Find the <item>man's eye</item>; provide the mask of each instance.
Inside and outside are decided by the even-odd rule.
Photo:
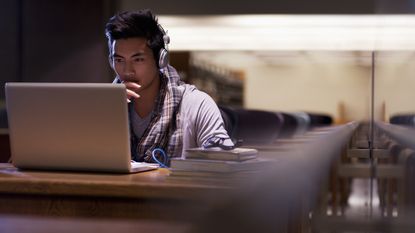
[[[123,60],[118,58],[117,58],[113,60],[117,63],[119,63],[123,62]]]
[[[145,61],[144,60],[144,58],[135,58],[134,61],[139,62]]]

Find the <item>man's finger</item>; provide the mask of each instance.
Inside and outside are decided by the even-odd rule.
[[[135,92],[131,90],[127,89],[127,98],[129,99],[134,98],[138,98],[141,96]]]

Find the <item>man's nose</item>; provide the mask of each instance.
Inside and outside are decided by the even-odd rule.
[[[124,68],[124,75],[128,77],[133,77],[135,73],[134,69],[131,63],[129,62],[127,62]]]

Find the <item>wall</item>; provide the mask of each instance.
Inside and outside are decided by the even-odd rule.
[[[103,82],[108,80],[108,63],[106,49],[106,39],[104,33],[104,23],[108,16],[106,6],[103,1],[96,0],[90,1],[63,1],[44,0],[40,1],[24,1],[23,7],[23,68],[22,81],[53,81],[60,82],[64,81],[79,82]]]
[[[0,6],[0,27],[2,34],[0,38],[0,47],[2,54],[0,58],[1,82],[3,87],[5,82],[11,81],[60,82],[109,82],[113,78],[108,64],[106,39],[104,33],[105,23],[115,10],[115,6],[111,0],[98,0],[84,1],[80,0],[68,1],[40,0],[35,1],[27,0],[14,1],[10,0],[3,0]],[[4,99],[4,88],[0,89],[0,99]]]
[[[225,1],[219,0],[202,1],[186,0],[167,1],[161,0],[120,0],[120,9],[136,9],[149,8],[160,14],[288,14],[362,14],[385,13],[410,13],[415,11],[415,8],[411,0],[352,0],[346,1],[316,0],[312,1],[306,0],[281,0],[277,1],[261,0],[256,0],[254,3],[250,1],[230,0]]]
[[[376,69],[375,96],[375,119],[388,121],[389,117],[395,114],[404,113],[415,113],[415,103],[414,105],[415,93],[414,89],[415,87],[415,52],[388,52],[378,52],[376,55],[376,61],[375,65]]]
[[[196,52],[192,59],[208,60],[208,57],[215,57],[209,61],[245,72],[245,107],[250,108],[277,111],[305,111],[327,113],[338,119],[347,120],[368,120],[370,113],[370,94],[369,90],[371,73],[369,54],[356,55],[357,58],[365,59],[364,63],[359,63],[354,56],[340,53],[298,52],[290,52],[274,53],[274,58],[261,61],[261,57],[248,52],[230,52],[226,53]],[[344,108],[344,115],[338,115],[342,104]]]
[[[344,105],[345,116],[340,116],[346,120],[359,120],[368,119],[369,109],[369,95],[366,91],[369,81],[370,74],[366,68],[353,67],[345,65],[335,65],[323,67],[310,64],[304,64],[296,66],[283,68],[261,67],[257,67],[247,71],[246,107],[251,108],[260,108],[273,110],[323,112],[328,113],[338,119],[340,103]]]
[[[18,1],[12,0],[2,0],[0,10],[0,31],[2,36],[0,36],[0,49],[1,53],[0,60],[0,90],[0,99],[4,98],[3,90],[5,82],[10,81],[14,81],[18,80],[19,74],[19,46],[18,33],[19,35],[18,26]]]

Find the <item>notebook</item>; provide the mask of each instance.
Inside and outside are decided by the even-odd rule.
[[[213,147],[211,148],[191,148],[186,150],[187,153],[186,158],[189,159],[195,159],[216,160],[220,160],[239,161],[243,161],[257,158],[257,153],[259,152],[255,149],[247,148],[239,148],[239,147],[229,150],[224,150],[218,147]]]
[[[6,104],[8,117],[12,162],[15,167],[22,169],[62,170],[72,170],[96,172],[112,172],[127,173],[144,171],[158,168],[158,164],[131,162],[129,128],[125,86],[107,83],[10,83],[5,84]]]

